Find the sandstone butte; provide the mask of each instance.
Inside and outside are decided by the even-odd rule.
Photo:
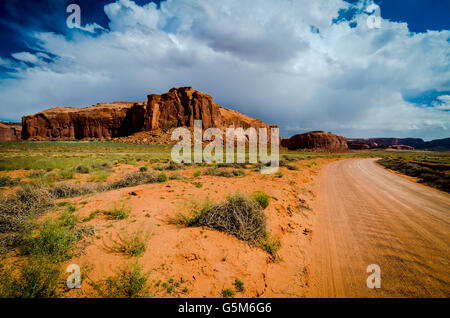
[[[338,136],[330,132],[318,131],[313,131],[302,134],[295,135],[288,139],[282,139],[281,144],[284,147],[289,149],[289,150],[308,149],[319,151],[325,150],[330,152],[334,152],[347,151],[348,149],[346,137]]]
[[[230,127],[241,127],[245,129],[249,127],[269,129],[277,125],[268,125],[257,119],[249,117],[238,112],[220,106],[215,103],[210,95],[197,91],[190,87],[183,87],[179,88],[173,88],[168,92],[161,95],[154,94],[148,95],[147,101],[138,103],[128,102],[116,102],[104,104],[99,104],[89,107],[82,108],[70,107],[57,107],[46,110],[33,115],[23,116],[22,121],[22,138],[26,140],[68,140],[97,138],[102,139],[125,137],[125,141],[144,142],[155,142],[150,137],[155,136],[159,137],[158,141],[168,141],[167,132],[176,127],[194,127],[194,120],[201,119],[203,123],[203,129],[214,127],[222,129]],[[165,139],[160,136],[165,134]]]
[[[21,133],[22,127],[20,123],[10,123],[6,122],[4,123],[0,123],[0,141],[13,141],[20,140],[21,138]]]

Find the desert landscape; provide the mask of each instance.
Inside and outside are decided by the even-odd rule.
[[[23,117],[22,124],[5,123],[2,127],[0,150],[0,177],[2,196],[0,203],[0,233],[1,263],[0,296],[5,297],[195,297],[291,298],[312,297],[448,297],[450,276],[448,272],[449,188],[450,155],[447,151],[416,150],[404,140],[350,140],[324,131],[314,131],[281,140],[279,168],[275,174],[261,174],[262,163],[245,163],[174,163],[171,158],[171,131],[177,127],[193,128],[194,119],[203,121],[205,127],[276,127],[213,103],[212,97],[188,87],[172,89],[163,95],[150,94],[144,103],[117,102],[82,108],[54,108]],[[377,263],[382,269],[382,289],[371,289],[366,286],[366,266]],[[75,272],[74,263],[80,274],[79,286],[72,288],[66,283]],[[448,138],[427,146],[448,147]]]
[[[450,289],[450,9],[449,0],[246,0],[1,0],[0,5],[0,277],[0,301],[15,313],[22,308],[60,315],[70,311],[87,314],[98,304],[102,314],[126,304],[128,313],[142,305],[144,313],[193,313],[206,316],[226,313],[297,314],[316,316],[325,311],[357,313],[381,309],[378,305],[401,306],[400,313],[430,304],[429,312],[434,312],[439,304],[449,307]]]

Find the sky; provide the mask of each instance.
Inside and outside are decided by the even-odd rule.
[[[450,1],[446,0],[236,0],[170,0],[164,1],[132,0],[50,0],[34,1],[2,0],[0,7],[0,119],[18,121],[23,116],[56,106],[86,107],[100,102],[125,101],[144,101],[149,93],[161,94],[173,87],[189,86],[212,95],[216,103],[270,123],[278,124],[282,137],[313,130],[325,130],[349,137],[415,137],[427,140],[450,137]],[[75,28],[68,28],[66,7],[72,3],[79,4],[81,11],[81,25]]]

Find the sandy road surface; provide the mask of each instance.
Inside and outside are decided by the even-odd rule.
[[[321,172],[319,196],[315,209],[317,214],[314,229],[312,245],[311,284],[309,297],[450,297],[450,195],[416,183],[386,170],[376,164],[374,159],[351,159],[332,163]],[[368,274],[365,270],[369,264],[378,264],[381,269],[381,289],[369,289],[366,285]]]

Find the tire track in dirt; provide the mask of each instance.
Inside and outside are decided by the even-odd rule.
[[[351,159],[332,163],[321,172],[318,200],[315,206],[316,216],[312,245],[311,288],[307,295],[313,297],[450,297],[450,276],[449,267],[450,245],[450,195],[411,181],[377,166],[374,159]],[[365,270],[369,264],[378,264],[381,268],[381,289],[369,289],[366,285],[366,280],[369,275]]]

